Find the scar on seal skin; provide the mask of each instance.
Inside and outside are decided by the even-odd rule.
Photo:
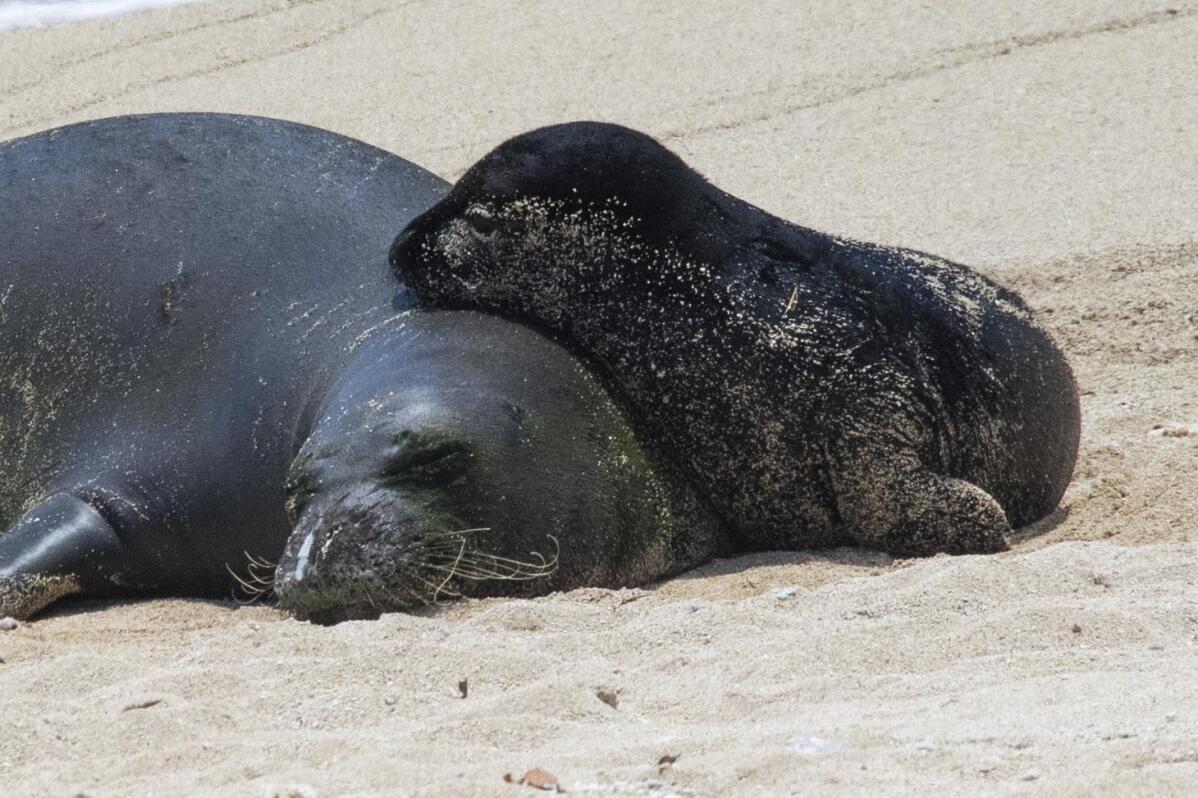
[[[472,308],[503,315],[549,332],[598,367],[645,439],[665,448],[746,546],[794,548],[853,542],[902,555],[999,551],[1006,547],[1005,532],[1051,513],[1069,481],[1077,454],[1080,417],[1076,385],[1065,357],[1019,296],[963,266],[925,253],[841,239],[787,222],[718,189],[650,137],[609,123],[572,123],[540,129],[508,140],[471,167],[445,198],[411,222],[392,247],[392,268],[428,308]]]

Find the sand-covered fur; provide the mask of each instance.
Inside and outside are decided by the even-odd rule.
[[[1080,413],[1076,385],[1066,358],[1018,295],[960,264],[920,252],[847,240],[785,221],[715,187],[652,137],[619,125],[574,121],[514,136],[477,161],[441,201],[409,223],[391,250],[392,268],[428,307],[471,308],[505,315],[544,328],[596,364],[647,439],[669,452],[747,546],[782,548],[826,546],[849,541],[897,554],[982,553],[1005,549],[1005,533],[1044,517],[1055,508],[1072,474],[1078,445]]]

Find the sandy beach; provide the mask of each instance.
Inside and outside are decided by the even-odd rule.
[[[859,550],[751,554],[645,589],[581,590],[535,600],[477,601],[327,628],[297,622],[268,607],[182,600],[77,604],[0,634],[0,795],[515,796],[542,793],[503,780],[544,768],[571,794],[615,796],[831,795],[1188,795],[1198,780],[1198,149],[1195,143],[1198,3],[1143,0],[932,4],[906,0],[884,3],[457,3],[432,0],[217,0],[63,27],[0,31],[0,140],[97,116],[200,109],[296,119],[368,141],[452,179],[508,135],[571,118],[617,121],[656,135],[723,188],[785,218],[839,235],[925,250],[969,264],[1024,295],[1062,343],[1083,389],[1083,442],[1075,478],[1058,513],[1015,536],[1013,551],[997,556],[899,560]]]

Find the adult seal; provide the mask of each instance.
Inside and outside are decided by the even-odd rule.
[[[1018,296],[961,265],[922,253],[845,240],[789,223],[719,190],[652,138],[620,126],[576,122],[537,130],[505,142],[470,168],[446,197],[407,226],[392,248],[392,266],[429,307],[478,308],[522,320],[550,332],[597,365],[649,439],[661,443],[747,546],[800,547],[855,542],[901,555],[998,551],[1006,547],[1005,533],[1052,512],[1071,477],[1079,439],[1079,397],[1066,359]]]
[[[571,355],[532,330],[474,313],[416,313],[397,292],[385,258],[396,228],[443,196],[447,184],[401,158],[336,134],[280,121],[236,116],[186,114],[127,117],[76,125],[0,144],[0,616],[27,617],[63,595],[175,594],[228,596],[238,581],[255,591],[273,587],[283,607],[317,618],[358,617],[456,595],[530,594],[584,585],[614,585],[649,580],[690,566],[726,546],[714,517],[687,486],[651,461],[600,384]]]

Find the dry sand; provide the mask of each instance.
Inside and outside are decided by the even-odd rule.
[[[783,216],[839,234],[929,250],[972,264],[1023,293],[1060,337],[1084,386],[1082,458],[1063,509],[1002,556],[899,561],[860,551],[764,554],[728,561],[645,591],[580,591],[533,601],[471,602],[424,614],[319,629],[265,608],[182,601],[81,605],[0,635],[0,795],[515,795],[534,792],[501,779],[544,767],[574,795],[987,794],[1191,794],[1198,781],[1198,373],[1198,5],[1127,0],[923,3],[615,3],[251,0],[202,4],[65,28],[0,33],[0,139],[92,117],[146,111],[223,110],[285,117],[334,129],[395,151],[450,178],[507,135],[544,123],[585,117],[623,122],[659,135],[722,186]],[[1150,434],[1155,425],[1191,421],[1189,437]]]

